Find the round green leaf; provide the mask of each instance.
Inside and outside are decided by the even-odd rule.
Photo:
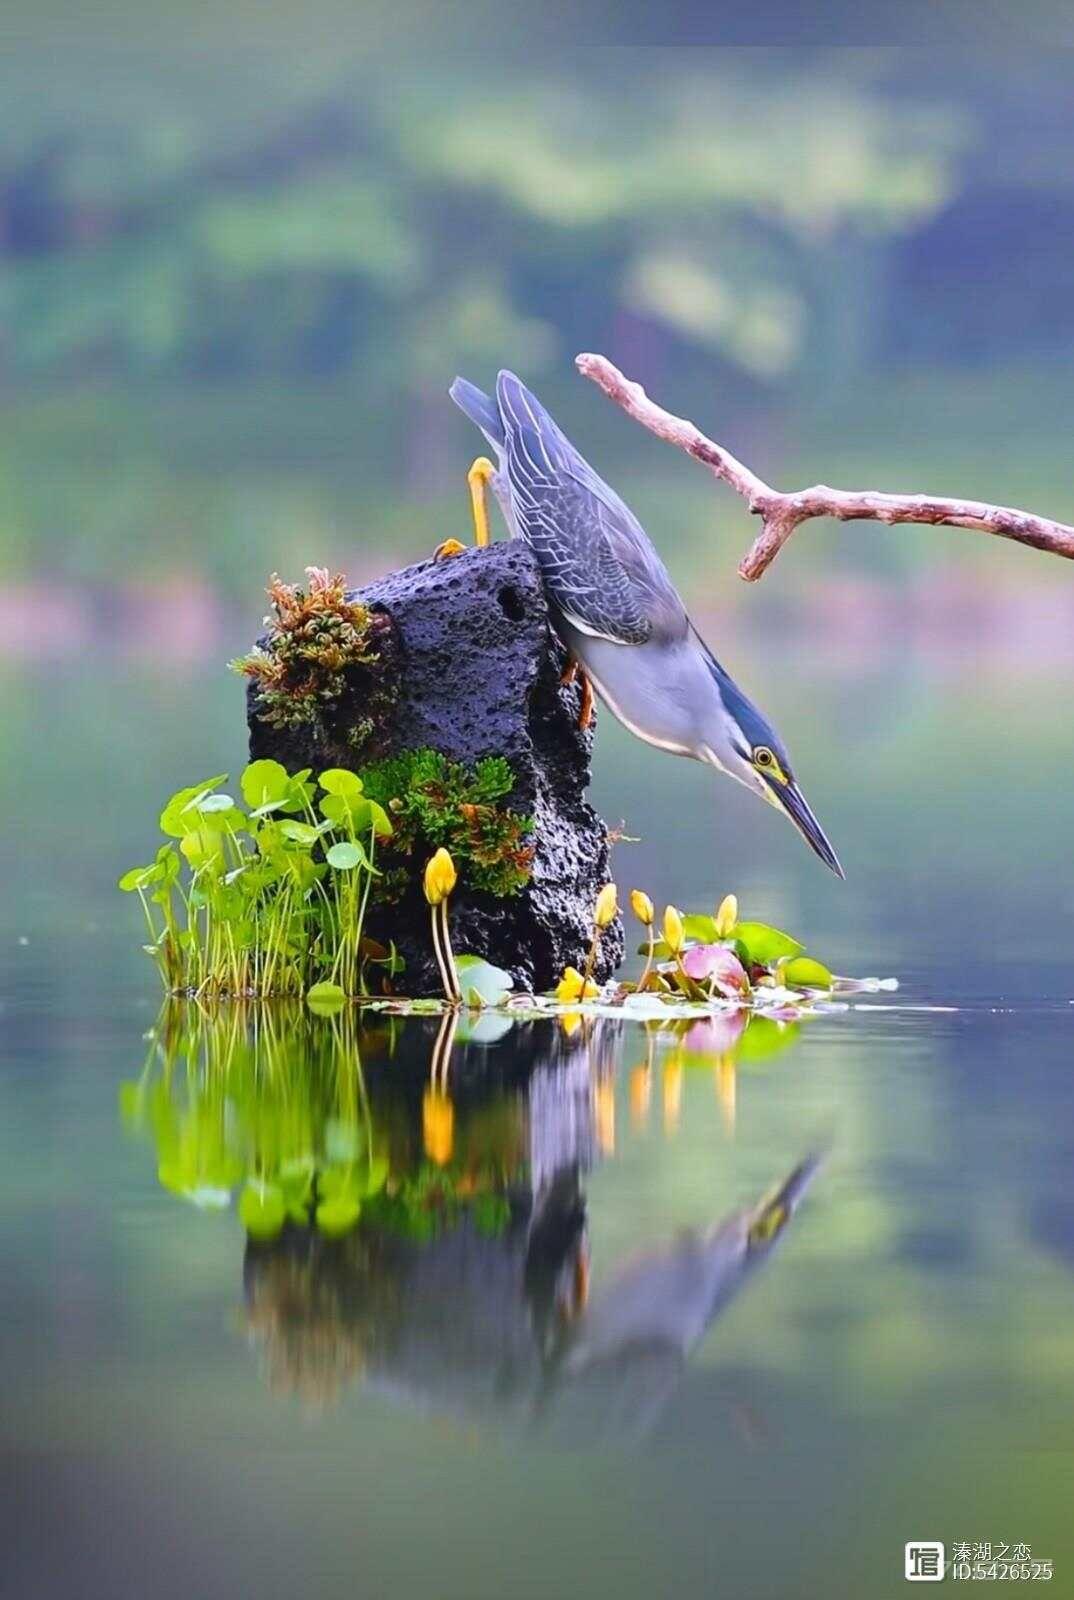
[[[275,1185],[248,1182],[240,1197],[238,1208],[239,1217],[251,1238],[260,1241],[268,1241],[276,1237],[282,1229],[286,1215],[286,1204],[281,1190]]]
[[[738,1047],[737,1057],[743,1064],[764,1063],[781,1053],[793,1043],[801,1030],[798,1022],[782,1023],[760,1015],[752,1015]]]
[[[321,773],[319,780],[321,787],[329,794],[337,796],[356,796],[362,794],[363,786],[361,779],[354,773],[346,769],[335,768]]]
[[[307,991],[306,1001],[311,1010],[319,1014],[328,1015],[338,1011],[346,1002],[345,991],[338,985],[327,980],[315,984]]]
[[[290,841],[304,846],[308,848],[314,844],[319,836],[318,829],[311,825],[288,819],[280,822],[278,826],[279,834]]]
[[[204,782],[177,791],[167,803],[160,817],[160,829],[169,836],[180,838],[199,827],[202,820],[196,808],[199,801],[214,791],[220,783],[226,781],[226,774],[219,774]]]
[[[130,869],[119,878],[118,887],[121,891],[132,892],[149,886],[158,881],[162,875],[159,865],[155,863],[148,866],[137,867]]]
[[[348,841],[341,841],[331,846],[326,853],[326,860],[331,867],[340,871],[349,871],[366,863],[365,852],[355,843]]]
[[[360,1201],[347,1195],[337,1198],[324,1200],[316,1208],[315,1219],[318,1230],[328,1238],[339,1238],[349,1232],[358,1221],[361,1211]]]
[[[285,799],[290,781],[286,770],[280,763],[273,760],[264,759],[251,762],[243,772],[240,782],[242,793],[248,805],[254,808],[277,803]]]
[[[379,838],[387,838],[392,836],[394,830],[388,815],[384,808],[375,801],[367,800],[366,804],[369,808],[369,820],[366,826],[372,826]]]

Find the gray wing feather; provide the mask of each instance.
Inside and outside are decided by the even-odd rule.
[[[519,528],[537,556],[550,597],[566,618],[582,631],[624,644],[641,644],[652,638],[684,638],[689,626],[685,608],[655,549],[632,513],[577,452],[538,401],[511,373],[500,373],[497,383],[497,397],[506,437],[506,471]]]

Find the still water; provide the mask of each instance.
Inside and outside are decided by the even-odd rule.
[[[4,1262],[0,1593],[13,1596],[580,1595],[883,1596],[901,1594],[906,1540],[1024,1545],[1055,1564],[1054,1594],[1074,1593],[1074,1183],[1074,979],[1070,974],[1074,732],[1055,723],[1048,684],[924,676],[904,665],[884,679],[797,688],[788,662],[775,700],[812,760],[811,798],[848,867],[848,885],[827,880],[778,822],[692,773],[656,759],[602,727],[596,799],[644,839],[616,859],[619,880],[701,908],[734,887],[748,912],[787,924],[839,971],[898,973],[901,991],[788,1029],[647,1031],[637,1026],[521,1026],[492,1039],[456,1038],[445,1075],[435,1019],[353,1025],[303,1015],[164,1013],[113,877],[151,844],[155,802],[181,782],[242,762],[235,689],[217,678],[106,668],[105,681],[12,673],[0,688],[6,734],[4,898],[0,964],[0,1254]],[[358,1224],[342,1237],[285,1218],[251,1241],[234,1208],[245,1183],[277,1183],[307,1225],[319,1193],[358,1205]]]

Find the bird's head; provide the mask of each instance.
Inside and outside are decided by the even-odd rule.
[[[845,878],[841,864],[797,783],[785,745],[767,720],[713,658],[710,665],[718,687],[723,715],[706,749],[707,759],[787,816],[811,848],[838,877]]]

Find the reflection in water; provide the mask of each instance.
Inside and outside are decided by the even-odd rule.
[[[683,1117],[683,1080],[695,1069],[714,1076],[723,1114],[733,1124],[736,1060],[751,1037],[757,1055],[769,1055],[794,1035],[737,1018],[659,1029],[603,1019],[568,1031],[549,1020],[502,1029],[464,1018],[318,1017],[301,1008],[213,1011],[180,1004],[163,1012],[141,1080],[122,1089],[123,1114],[131,1125],[153,1133],[162,1185],[202,1208],[223,1208],[235,1200],[247,1233],[244,1279],[246,1325],[273,1387],[323,1407],[357,1379],[411,1402],[468,1417],[491,1415],[572,1439],[639,1434],[655,1421],[698,1341],[784,1231],[816,1167],[810,1157],[766,1200],[648,1252],[609,1274],[591,1297],[584,1177],[595,1162],[616,1154],[617,1071],[627,1061],[630,1125],[642,1129],[650,1118],[654,1079],[661,1083],[664,1132],[672,1135]]]

